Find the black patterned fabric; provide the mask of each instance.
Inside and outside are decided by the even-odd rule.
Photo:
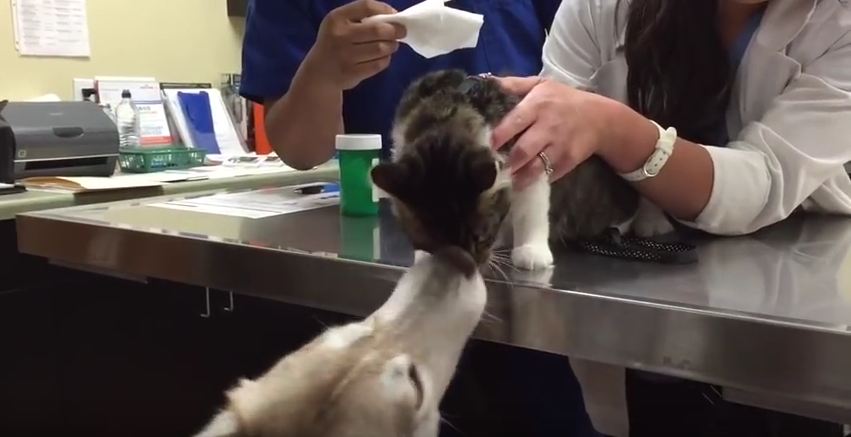
[[[586,252],[597,255],[643,262],[670,264],[687,264],[697,262],[696,246],[683,242],[666,242],[630,236],[624,236],[616,229],[612,229],[609,233],[597,239],[576,242],[577,247]]]

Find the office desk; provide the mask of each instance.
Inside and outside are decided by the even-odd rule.
[[[490,276],[488,310],[475,335],[483,339],[722,385],[727,395],[742,402],[847,423],[851,417],[851,220],[832,217],[797,217],[750,237],[699,240],[699,263],[685,266],[651,265],[583,255],[567,251],[558,254],[555,270],[539,273],[510,271]],[[412,250],[386,208],[378,219],[341,219],[336,207],[258,219],[192,213],[149,206],[161,198],[24,214],[18,218],[19,246],[23,252],[73,264],[225,290],[354,315],[367,315],[387,297],[399,275],[413,260]]]
[[[69,192],[31,190],[22,193],[0,196],[0,220],[8,220],[23,212],[43,210],[137,198],[179,194],[227,189],[242,189],[269,186],[279,186],[307,181],[330,180],[335,179],[338,174],[336,165],[327,164],[309,171],[240,176],[241,177],[170,183],[157,187],[138,189],[128,189],[74,194]]]

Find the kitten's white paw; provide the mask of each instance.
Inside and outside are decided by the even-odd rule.
[[[515,267],[525,270],[539,270],[549,268],[553,263],[553,255],[548,245],[527,244],[522,246],[516,247],[512,250],[512,260]]]
[[[643,238],[648,238],[667,234],[673,232],[674,228],[668,218],[657,207],[652,210],[644,210],[637,214],[633,226],[633,230],[636,235]]]

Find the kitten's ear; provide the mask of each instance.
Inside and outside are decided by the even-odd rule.
[[[474,188],[480,193],[490,189],[495,184],[497,176],[497,165],[495,161],[491,159],[478,159],[472,164],[471,172]]]
[[[371,176],[374,184],[390,195],[398,199],[404,198],[407,193],[408,181],[409,175],[405,168],[399,163],[381,163],[372,169]]]
[[[239,437],[242,435],[239,429],[238,421],[234,413],[230,411],[224,411],[219,414],[207,425],[205,429],[194,437]]]

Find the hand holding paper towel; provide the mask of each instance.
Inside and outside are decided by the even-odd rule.
[[[426,58],[430,58],[449,53],[458,49],[476,47],[484,20],[482,15],[472,13],[448,7],[444,3],[450,0],[426,0],[397,14],[378,15],[367,18],[363,22],[377,21],[398,24],[404,26],[407,31],[407,36],[399,41],[407,44],[415,51]]]

